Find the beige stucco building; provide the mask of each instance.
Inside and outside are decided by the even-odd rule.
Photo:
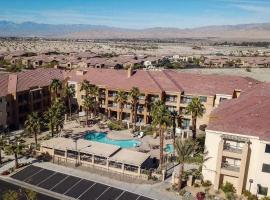
[[[187,115],[185,109],[193,97],[199,97],[205,108],[205,112],[203,116],[196,121],[198,126],[208,124],[210,112],[224,100],[228,99],[237,98],[241,92],[254,86],[257,82],[251,79],[241,77],[210,75],[204,75],[181,73],[172,70],[154,71],[148,71],[140,70],[134,71],[130,69],[128,70],[100,69],[89,69],[87,70],[75,70],[67,74],[68,84],[73,85],[76,92],[74,99],[77,103],[80,110],[83,110],[83,100],[85,93],[84,91],[80,91],[82,81],[87,80],[92,84],[98,86],[99,90],[99,95],[98,100],[100,103],[100,112],[120,120],[120,108],[114,100],[117,92],[121,90],[126,92],[128,94],[133,87],[138,87],[141,93],[137,111],[137,121],[146,124],[151,123],[150,111],[151,109],[151,104],[158,99],[164,101],[170,111],[177,111],[182,117],[182,127],[185,129],[189,129],[191,122],[191,116]],[[129,99],[124,106],[122,119],[128,121],[132,121],[131,108],[131,99]]]
[[[245,190],[251,191],[253,194],[257,194],[261,196],[270,196],[270,122],[269,112],[270,110],[270,84],[262,84],[243,94],[238,99],[230,100],[219,107],[211,114],[209,126],[206,131],[206,138],[205,145],[207,154],[205,164],[203,168],[203,174],[204,178],[211,181],[216,189],[220,188],[221,185],[229,182],[233,184],[238,194],[241,194]]]

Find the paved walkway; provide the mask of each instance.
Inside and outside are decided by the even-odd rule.
[[[34,165],[51,170],[68,174],[82,178],[91,180],[111,186],[122,189],[145,196],[158,200],[179,200],[180,197],[175,194],[176,193],[166,191],[166,188],[170,187],[170,184],[164,182],[150,185],[148,184],[139,184],[129,183],[123,182],[105,177],[101,175],[95,174],[80,170],[72,168],[70,168],[55,164],[47,162],[43,162],[45,163],[35,163]]]

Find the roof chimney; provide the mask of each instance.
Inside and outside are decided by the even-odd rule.
[[[81,76],[86,74],[87,72],[87,70],[76,70],[76,75]]]
[[[133,69],[131,65],[128,69],[128,78],[130,78],[133,74]]]
[[[11,74],[9,75],[8,86],[8,93],[13,95],[16,96],[17,86],[17,74]]]

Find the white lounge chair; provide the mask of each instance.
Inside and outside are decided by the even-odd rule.
[[[140,132],[138,138],[143,138],[144,136],[144,132]]]

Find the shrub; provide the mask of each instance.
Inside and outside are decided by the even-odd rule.
[[[236,197],[234,193],[232,192],[229,192],[225,193],[225,196],[227,200],[236,200]]]
[[[246,70],[246,72],[251,72],[251,68],[249,67],[247,67]]]
[[[259,200],[270,200],[270,197],[264,197]]]
[[[186,190],[185,189],[181,189],[179,192],[180,197],[181,196],[184,196],[186,192]]]
[[[193,183],[195,184],[193,185],[196,189],[196,187],[200,187],[201,186],[197,183]]]
[[[248,190],[244,190],[242,194],[243,194],[243,196],[247,197],[251,194]]]
[[[42,153],[35,158],[39,161],[49,162],[47,161],[49,161],[53,158],[51,156],[47,151],[46,153]]]
[[[118,121],[109,121],[108,126],[110,130],[118,130],[116,131],[124,130],[126,128],[124,124]]]
[[[203,187],[209,187],[213,184],[208,180],[206,182],[205,180],[202,184]]]
[[[233,186],[234,185],[228,182],[227,182],[221,186],[221,190],[226,194],[227,193],[235,193],[236,191],[235,187]]]

